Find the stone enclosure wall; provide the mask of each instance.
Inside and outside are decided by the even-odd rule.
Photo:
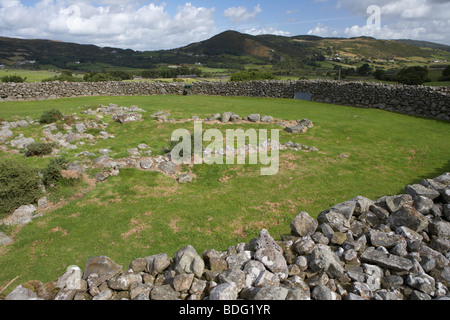
[[[351,82],[320,80],[302,80],[298,81],[262,81],[240,82],[198,82],[192,85],[188,94],[195,95],[266,97],[281,98],[294,98],[295,93],[300,92],[310,93],[312,101],[366,108],[374,108],[417,116],[442,120],[450,120],[450,89],[445,87],[411,86],[361,82]],[[0,84],[0,101],[33,100],[51,99],[67,97],[92,96],[153,95],[166,94],[181,95],[186,92],[184,83],[130,82],[69,83],[57,82],[49,82],[45,83],[6,83]]]
[[[83,270],[77,266],[69,266],[66,272],[52,282],[29,281],[18,286],[4,298],[8,300],[175,300],[391,300],[450,300],[450,172],[434,178],[421,180],[418,184],[406,185],[404,194],[384,196],[375,201],[359,195],[323,211],[314,219],[306,212],[299,212],[290,223],[291,235],[282,235],[280,240],[276,240],[263,228],[255,239],[229,247],[226,251],[206,250],[200,255],[193,246],[189,245],[177,251],[172,258],[163,253],[135,259],[126,266],[119,265],[107,256],[92,257],[86,263]]]

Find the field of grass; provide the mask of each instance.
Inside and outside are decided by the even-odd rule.
[[[78,113],[85,108],[113,103],[123,106],[136,105],[147,111],[143,121],[121,125],[106,117],[102,120],[109,122],[108,132],[115,135],[115,139],[101,140],[96,144],[69,151],[67,157],[74,160],[74,154],[84,150],[97,153],[101,148],[110,148],[117,158],[126,155],[126,150],[142,143],[148,144],[155,154],[162,154],[161,148],[168,146],[171,134],[177,128],[193,129],[193,123],[157,123],[150,115],[159,110],[169,111],[175,119],[186,119],[196,115],[202,118],[218,112],[232,111],[242,116],[258,113],[286,120],[308,118],[316,125],[305,134],[292,135],[280,130],[280,143],[291,141],[319,148],[320,152],[280,151],[280,172],[273,176],[260,176],[260,165],[195,165],[191,169],[197,177],[191,184],[179,184],[174,180],[159,173],[132,169],[121,169],[120,174],[90,188],[84,183],[51,190],[50,200],[64,200],[63,205],[20,229],[1,227],[1,231],[13,236],[15,243],[0,248],[0,289],[13,279],[18,277],[3,294],[28,280],[52,281],[63,273],[69,265],[78,265],[83,269],[87,260],[92,256],[106,255],[126,268],[131,260],[163,252],[171,255],[188,244],[193,245],[199,253],[207,249],[225,250],[230,246],[255,238],[263,227],[267,229],[275,239],[290,233],[289,224],[298,212],[305,211],[314,216],[333,205],[359,195],[374,199],[386,195],[404,193],[404,186],[450,171],[450,123],[419,118],[379,110],[365,109],[286,99],[213,97],[199,96],[137,96],[132,97],[93,97],[23,102],[0,102],[0,119],[14,119],[29,116],[37,120],[44,110],[55,108],[66,114]],[[281,129],[277,124],[242,125],[231,124],[218,127],[225,133],[226,129],[242,128]],[[40,139],[42,126],[32,126],[13,131]],[[26,159],[31,165],[42,168],[49,158]],[[0,151],[0,157],[24,157],[20,154],[16,155]],[[204,123],[204,130],[213,127]]]

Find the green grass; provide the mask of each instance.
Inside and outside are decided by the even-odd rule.
[[[0,103],[0,118],[10,119],[14,116],[39,118],[44,110],[55,108],[66,114],[80,111],[79,106],[115,103],[124,106],[137,105],[147,111],[142,122],[120,125],[105,118],[110,123],[107,132],[117,135],[115,139],[101,140],[97,144],[69,152],[69,158],[82,150],[97,152],[102,148],[110,148],[117,157],[125,156],[127,149],[146,142],[157,155],[166,146],[174,129],[180,128],[193,129],[193,124],[158,124],[149,115],[159,110],[170,111],[175,119],[190,118],[194,115],[205,117],[217,112],[232,111],[242,116],[254,113],[289,120],[307,118],[312,120],[316,126],[303,135],[292,135],[280,130],[280,143],[291,141],[318,147],[320,151],[313,153],[280,151],[280,172],[273,176],[260,176],[260,165],[197,165],[192,168],[197,177],[192,184],[182,185],[162,174],[134,169],[122,169],[119,175],[97,185],[82,197],[75,197],[86,185],[66,186],[53,192],[55,199],[68,199],[65,205],[25,226],[15,234],[13,244],[0,248],[0,288],[16,277],[21,276],[3,293],[11,291],[18,284],[33,279],[45,282],[57,279],[69,265],[79,265],[82,269],[89,257],[106,255],[127,268],[130,260],[163,252],[171,255],[188,244],[193,245],[199,253],[207,249],[226,250],[229,246],[255,238],[263,227],[275,237],[290,233],[289,224],[298,212],[305,211],[314,216],[333,205],[359,195],[374,199],[385,195],[402,193],[406,185],[450,171],[450,124],[446,122],[408,116],[379,110],[365,109],[286,99],[213,97],[201,96],[138,96],[134,97],[103,97],[73,98],[44,101]],[[41,126],[32,126],[14,131],[39,138]],[[31,165],[42,167],[48,162],[48,158],[27,159]],[[253,126],[232,124],[220,129],[238,128],[248,129]],[[265,124],[258,128],[282,128],[274,124]],[[23,156],[0,153],[2,157]],[[13,228],[5,228],[8,234],[15,233]],[[351,157],[345,158],[339,157],[343,152]],[[204,124],[204,129],[213,128]]]

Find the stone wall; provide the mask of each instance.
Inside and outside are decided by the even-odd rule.
[[[189,90],[190,95],[237,96],[287,98],[293,98],[296,92],[311,92],[313,101],[367,108],[374,108],[429,118],[444,120],[450,120],[450,88],[446,87],[411,86],[361,82],[351,82],[320,80],[302,80],[298,81],[267,81],[237,82],[196,82]],[[0,101],[32,100],[49,99],[66,97],[93,96],[152,95],[167,94],[181,95],[185,91],[183,83],[127,82],[71,83],[49,82],[47,83],[28,83],[14,84],[6,83],[0,84]]]
[[[227,251],[205,250],[200,256],[193,246],[189,245],[177,251],[172,258],[163,253],[135,259],[127,266],[122,266],[105,256],[92,257],[86,263],[83,270],[77,266],[71,266],[57,279],[45,284],[39,281],[30,281],[17,286],[5,299],[10,300],[118,300],[122,299],[141,300],[375,300],[450,300],[450,172],[431,179],[425,179],[416,184],[406,186],[404,194],[385,196],[375,200],[357,196],[321,212],[316,221],[306,212],[299,212],[290,223],[291,234],[282,236],[280,240],[275,240],[266,229],[261,230],[257,238],[229,247]]]

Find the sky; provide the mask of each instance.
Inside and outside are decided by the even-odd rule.
[[[409,39],[430,41],[450,45],[450,0],[295,0],[230,0],[226,1],[206,0],[192,0],[188,1],[162,0],[0,0],[0,36],[33,39],[46,39],[145,51],[146,50],[173,49],[195,42],[206,40],[223,31],[232,30],[254,35],[265,34],[292,36],[309,34],[325,37],[345,37],[370,36],[380,39]]]

